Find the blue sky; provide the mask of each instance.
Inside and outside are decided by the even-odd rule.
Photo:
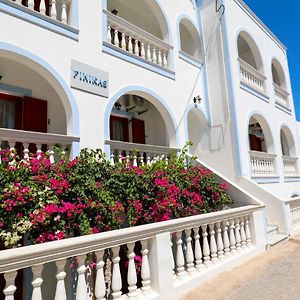
[[[287,50],[293,93],[297,120],[300,120],[300,14],[298,1],[292,0],[283,1],[281,0],[244,0],[245,2],[256,14],[271,30],[285,45],[289,49]]]

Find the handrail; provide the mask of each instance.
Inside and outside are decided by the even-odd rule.
[[[300,197],[293,197],[286,200],[284,200],[282,201],[286,204],[290,204],[294,202],[300,201]]]
[[[118,246],[138,240],[144,240],[153,237],[158,234],[168,232],[177,232],[189,228],[193,228],[200,224],[207,225],[218,221],[232,219],[246,215],[254,212],[263,209],[264,205],[249,205],[247,206],[226,210],[172,220],[129,228],[120,229],[86,236],[76,237],[58,241],[54,241],[41,244],[26,246],[19,248],[4,250],[0,251],[0,273],[8,272],[28,267],[39,264],[44,264],[49,262],[56,261],[70,257],[82,255],[96,251]]]
[[[264,81],[268,78],[266,76],[249,64],[242,59],[240,58],[238,58],[239,63],[241,67],[242,67],[262,81]]]
[[[249,154],[252,156],[258,157],[261,158],[273,160],[274,159],[277,157],[277,154],[272,154],[270,153],[257,151],[249,150]]]
[[[75,136],[71,136],[58,134],[48,133],[44,133],[28,131],[11,129],[1,128],[0,129],[0,141],[15,142],[27,142],[39,144],[57,143],[62,144],[70,144],[73,142],[79,142],[80,138]]]
[[[284,162],[286,162],[297,163],[295,162],[299,159],[297,157],[293,157],[285,155],[282,156]]]
[[[164,146],[153,145],[145,144],[132,143],[119,141],[110,140],[106,140],[105,143],[106,145],[110,145],[111,147],[112,148],[120,150],[124,150],[131,151],[136,149],[137,151],[142,152],[149,152],[157,154],[168,154],[174,152],[178,152],[181,150],[178,148],[172,148]]]
[[[120,26],[125,29],[129,32],[136,34],[143,37],[146,41],[150,42],[159,47],[161,47],[165,50],[169,50],[174,48],[170,45],[157,37],[146,31],[131,23],[120,17],[115,15],[108,11],[104,9],[103,8],[103,12],[108,18],[111,22],[115,23],[114,25]]]
[[[280,86],[274,82],[273,83],[273,84],[275,91],[279,93],[279,94],[285,98],[287,98],[289,95],[289,93],[284,89]]]

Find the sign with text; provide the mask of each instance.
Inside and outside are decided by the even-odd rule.
[[[107,97],[109,96],[108,81],[108,72],[103,71],[77,61],[73,60],[71,62],[71,87],[79,89],[88,92],[102,96]]]

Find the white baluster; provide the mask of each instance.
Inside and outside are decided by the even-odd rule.
[[[216,262],[218,261],[217,254],[217,247],[216,243],[215,236],[214,224],[209,224],[209,226],[210,232],[209,230],[210,238],[210,244],[211,260],[212,262]]]
[[[111,31],[111,27],[108,23],[107,30],[107,41],[110,45],[112,42],[112,36]]]
[[[130,36],[128,36],[128,51],[131,53],[133,53],[133,48],[132,37]]]
[[[141,57],[145,59],[146,57],[145,51],[145,47],[144,42],[141,42]]]
[[[22,0],[12,0],[17,4],[22,5]]]
[[[199,270],[203,269],[203,268],[202,253],[200,242],[199,227],[195,227],[194,229],[193,227],[194,236],[195,246],[194,244],[195,249],[194,253],[195,257],[195,261],[196,269]]]
[[[6,283],[5,287],[3,291],[3,292],[5,296],[5,300],[14,300],[14,294],[17,288],[16,287],[14,283],[17,272],[15,271],[7,273],[5,273],[4,276]]]
[[[126,167],[129,168],[130,166],[130,158],[129,151],[126,157]]]
[[[149,43],[147,46],[147,56],[146,57],[148,61],[152,61],[151,54],[151,48]]]
[[[16,151],[15,147],[16,143],[15,141],[11,141],[9,142],[10,150],[10,154],[11,160],[9,164],[12,165],[14,165],[16,161],[15,159],[16,155]]]
[[[225,256],[231,255],[230,254],[230,244],[228,234],[228,221],[226,220],[227,221],[223,221],[222,226],[223,224],[223,238],[224,250]]]
[[[67,300],[65,285],[65,284],[64,280],[66,276],[65,267],[65,260],[60,260],[55,262],[56,264],[57,269],[56,278],[57,282],[56,283],[55,300]]]
[[[151,159],[149,155],[147,158],[147,165],[151,165]]]
[[[2,142],[0,139],[0,164],[2,164],[2,153],[1,155],[2,151]]]
[[[217,247],[218,253],[217,251],[218,257],[219,259],[223,259],[224,257],[224,246],[222,236],[221,222],[217,222],[216,224],[217,234]]]
[[[23,157],[24,161],[28,161],[29,159],[29,143],[23,143],[23,149],[24,147],[23,152]]]
[[[148,249],[148,242],[147,240],[143,240],[142,242],[141,240],[142,248],[142,266],[141,270],[142,284],[142,290],[145,295],[151,292],[151,278],[149,262],[148,257],[149,250]]]
[[[123,32],[122,31],[121,38],[121,48],[124,50],[126,50],[126,34]]]
[[[180,231],[178,232],[176,232],[176,243],[177,247],[176,256],[177,274],[180,278],[181,277],[185,275],[185,271],[184,264],[185,263],[184,258],[183,250],[182,246],[183,242],[181,236],[182,238],[182,232]]]
[[[241,218],[240,227],[241,243],[242,248],[246,248],[247,247],[246,245],[246,241],[245,226],[244,217]]]
[[[129,261],[128,266],[128,272],[127,276],[128,286],[129,293],[128,294],[129,298],[134,298],[137,294],[137,288],[136,284],[137,282],[137,278],[135,264],[134,260],[135,256],[134,248],[135,244],[133,243],[129,243],[128,245],[127,243],[128,251],[128,257]]]
[[[49,159],[52,164],[55,162],[54,155],[54,149],[52,145],[50,145],[49,149],[48,153],[49,151]]]
[[[171,257],[172,269],[172,275],[174,279],[176,277],[175,268],[175,260],[173,252],[173,245],[172,238],[173,234],[171,232],[170,237],[170,253]]]
[[[138,156],[134,155],[133,162],[133,167],[137,167],[138,166],[137,161],[137,157]]]
[[[230,220],[229,234],[230,244],[231,253],[232,253],[236,252],[236,242],[234,232],[235,227],[234,222],[234,220]]]
[[[51,6],[50,15],[52,19],[57,20],[57,13],[56,4],[56,0],[52,0],[51,2]]]
[[[152,62],[156,64],[157,64],[157,58],[156,49],[153,45],[152,54]]]
[[[185,230],[186,238],[186,258],[187,272],[191,273],[191,272],[195,271],[194,262],[194,258],[192,246],[192,242],[191,229],[187,229]]]
[[[37,149],[36,153],[37,155],[37,159],[41,159],[42,155],[42,149],[41,151],[42,145],[40,144],[36,144]]]
[[[61,9],[61,21],[63,24],[67,24],[68,19],[67,14],[66,0],[62,0]]]
[[[113,167],[115,164],[114,158],[114,154],[112,153],[110,156],[110,162]]]
[[[27,3],[27,7],[32,10],[34,10],[34,6],[35,4],[34,0],[28,0]]]
[[[138,41],[135,37],[134,48],[134,54],[138,56],[139,56],[139,48]]]
[[[95,294],[96,300],[105,300],[106,291],[106,287],[104,273],[104,267],[105,263],[103,260],[104,250],[101,250],[96,253],[97,260],[96,271],[95,290]]]
[[[159,48],[158,53],[157,63],[161,66],[163,65],[163,62],[161,50]]]
[[[112,290],[112,295],[113,299],[117,299],[121,298],[122,292],[121,293],[122,286],[122,282],[119,263],[120,262],[119,251],[119,247],[116,247],[112,249],[113,255],[113,261],[112,280],[111,286]]]
[[[87,298],[87,287],[85,275],[87,268],[85,264],[86,255],[82,255],[82,256],[77,257],[78,263],[78,267],[77,271],[78,275],[77,285],[76,292],[76,300],[82,300]]]
[[[113,44],[118,47],[119,47],[119,42],[118,31],[116,28],[114,31],[114,37]]]
[[[39,10],[41,14],[46,15],[46,9],[45,0],[41,0],[40,3],[40,5]]]
[[[118,157],[119,157],[118,161],[120,164],[123,163],[123,157],[121,153],[120,153]]]
[[[241,242],[240,227],[240,223],[239,223],[240,221],[238,217],[235,221],[235,230],[236,246],[237,250],[240,251],[241,249]]]
[[[202,225],[204,226],[201,226],[202,231],[203,243],[203,255],[204,263],[205,265],[209,265],[211,263],[210,256],[210,250],[207,235],[208,237],[207,229],[207,225]]]
[[[165,51],[163,53],[163,66],[166,68],[168,68],[168,64],[167,55]]]
[[[250,217],[246,216],[245,228],[246,240],[246,244],[249,248],[251,245],[251,233],[249,223],[249,218]]]
[[[31,283],[33,288],[31,300],[42,300],[42,292],[41,288],[43,281],[42,277],[41,279],[42,268],[43,270],[43,265],[38,265],[36,266],[32,266],[33,279]]]

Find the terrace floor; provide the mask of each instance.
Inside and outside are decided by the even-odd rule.
[[[272,249],[227,272],[222,273],[213,279],[208,281],[184,296],[180,300],[260,300],[300,300],[300,234],[287,242]]]

